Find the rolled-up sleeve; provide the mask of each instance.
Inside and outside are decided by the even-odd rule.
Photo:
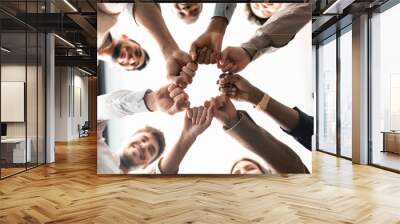
[[[256,33],[249,41],[242,44],[241,47],[245,49],[253,60],[257,58],[264,53],[273,48],[279,48],[284,46],[290,42],[295,36],[298,31],[306,24],[311,20],[311,3],[288,3],[285,8],[273,14],[256,32]]]
[[[108,120],[115,118],[121,118],[125,116],[132,115],[136,113],[145,112],[149,112],[144,100],[144,97],[147,90],[140,91],[136,92],[128,90],[119,90],[109,94],[101,95],[97,97],[97,120],[101,121]]]
[[[214,15],[212,16],[216,17],[217,16],[226,18],[228,22],[228,24],[231,19],[235,10],[237,4],[235,3],[216,3],[215,9],[214,11]]]

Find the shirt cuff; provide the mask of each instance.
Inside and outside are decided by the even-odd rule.
[[[214,16],[212,17],[216,17],[217,16],[226,18],[228,22],[229,23],[233,15],[234,11],[236,7],[236,3],[216,3],[215,9],[214,12]]]
[[[255,60],[255,56],[257,52],[257,47],[253,44],[250,42],[248,42],[241,45],[241,46],[246,52],[250,57],[251,62],[254,58]]]

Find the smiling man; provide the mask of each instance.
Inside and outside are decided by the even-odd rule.
[[[144,170],[150,164],[158,158],[159,158],[164,151],[165,147],[165,141],[164,134],[159,130],[148,126],[139,130],[133,135],[129,139],[127,143],[123,148],[123,152],[119,155],[120,163],[119,167],[124,173],[128,173],[131,169],[135,169],[141,166]]]
[[[142,48],[140,44],[134,40],[130,39],[126,35],[122,35],[120,38],[116,39],[111,38],[111,35],[108,35],[107,40],[103,44],[98,50],[98,59],[106,61],[111,61],[122,68],[128,71],[137,70],[141,70],[146,67],[147,63],[149,62],[150,58],[146,50]]]
[[[140,44],[124,35],[117,37],[113,37],[110,32],[110,30],[117,22],[120,15],[125,12],[131,14],[134,18],[133,12],[134,8],[134,4],[120,3],[98,3],[98,12],[97,19],[98,17],[97,38],[98,36],[97,45],[97,55],[99,60],[110,61],[114,62],[117,65],[126,70],[141,70],[146,66],[150,59],[149,55],[142,47]]]
[[[97,97],[97,164],[97,170],[99,174],[109,174],[128,173],[134,170],[147,168],[150,164],[154,164],[149,173],[160,173],[159,165],[156,161],[164,151],[165,145],[165,140],[162,132],[152,127],[145,127],[135,131],[133,135],[127,139],[122,148],[121,153],[115,153],[109,146],[103,136],[104,131],[107,125],[107,121],[113,119],[117,119],[138,113],[160,111],[170,114],[174,114],[189,107],[188,95],[179,87],[173,84],[169,84],[156,91],[146,90],[136,92],[128,90],[121,90],[113,92],[109,94],[101,95]]]
[[[192,61],[190,55],[180,49],[169,30],[163,18],[159,4],[149,1],[148,2],[124,3],[98,3],[97,22],[97,55],[100,60],[111,61],[127,70],[141,70],[146,66],[150,58],[146,51],[142,48],[140,44],[124,35],[120,37],[113,37],[110,32],[112,27],[118,22],[120,15],[125,14],[129,16],[139,25],[151,35],[156,42],[166,62],[167,68],[167,78],[172,82],[184,88],[189,84],[190,75],[183,71],[183,67]],[[188,15],[191,19],[192,13],[191,7],[184,6],[182,13],[189,9]],[[124,28],[129,29],[133,24],[124,24]]]

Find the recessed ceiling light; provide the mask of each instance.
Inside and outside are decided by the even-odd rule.
[[[78,12],[78,11],[68,0],[64,0],[64,1],[73,11]]]
[[[1,51],[3,51],[7,53],[10,53],[12,51],[4,47],[1,47],[1,49],[0,47]]]
[[[56,34],[53,35],[68,45],[74,48],[75,48],[75,45],[74,45],[70,42],[60,36]]]
[[[79,70],[84,73],[90,76],[93,75],[91,73],[78,67],[78,71]]]

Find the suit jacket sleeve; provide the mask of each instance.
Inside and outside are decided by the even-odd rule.
[[[257,125],[245,111],[237,111],[240,118],[238,122],[234,126],[229,129],[225,129],[226,132],[234,138],[242,145],[262,158],[274,168],[278,173],[309,173],[309,172],[298,155],[289,147],[285,144],[279,141],[264,129]]]
[[[257,30],[255,35],[247,42],[242,44],[241,47],[245,49],[250,56],[252,60],[257,58],[265,52],[274,48],[279,48],[284,46],[290,42],[301,28],[311,20],[311,3],[291,3],[286,5],[286,7],[279,11],[275,13]]]

